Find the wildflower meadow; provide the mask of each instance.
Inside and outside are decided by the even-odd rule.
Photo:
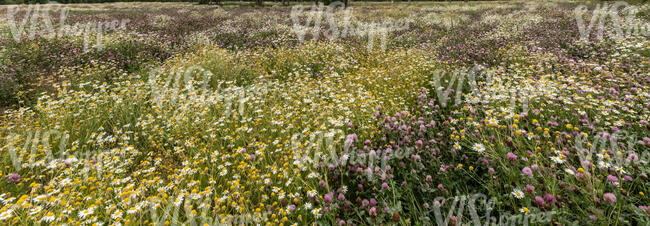
[[[549,0],[545,1],[348,1],[340,2],[260,1],[124,2],[70,1],[46,2],[1,1],[0,16],[0,225],[650,225],[650,4],[644,1]]]

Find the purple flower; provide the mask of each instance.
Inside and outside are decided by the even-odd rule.
[[[410,157],[414,160],[414,161],[419,162],[421,159],[420,155],[414,154]]]
[[[599,219],[594,215],[590,215],[589,218],[594,221],[597,221]]]
[[[346,141],[350,142],[351,143],[358,141],[358,136],[355,134],[351,134],[347,135]]]
[[[613,182],[613,183],[618,182],[618,178],[617,177],[612,175],[608,175],[607,178],[608,181]]]
[[[510,152],[508,152],[506,156],[506,158],[509,162],[513,163],[512,162],[516,161],[517,157],[514,153]]]
[[[377,203],[376,199],[372,198],[370,200],[370,205],[374,206],[374,205],[378,204]]]
[[[535,202],[540,206],[544,206],[546,203],[544,199],[540,196],[535,196]]]
[[[338,200],[342,200],[341,201],[345,200],[345,195],[341,193],[339,193],[338,196]]]
[[[549,205],[554,205],[556,201],[555,197],[552,194],[546,193],[544,199]]]
[[[415,143],[417,149],[421,149],[423,144],[422,140],[417,140]]]
[[[603,199],[608,202],[611,203],[615,203],[616,201],[616,196],[612,193],[606,193],[603,195]]]
[[[629,154],[626,160],[626,162],[637,162],[638,160],[638,156],[634,153],[630,153],[632,154]]]
[[[374,217],[377,213],[376,207],[372,207],[371,209],[370,207],[369,214],[370,216]]]
[[[450,218],[450,222],[454,223],[453,224],[454,226],[457,221],[457,217],[455,216],[451,216]]]
[[[388,188],[388,184],[386,182],[382,183],[381,187],[382,185],[382,190],[387,190]]]
[[[525,188],[526,192],[532,194],[533,192],[534,194],[535,188],[533,185],[529,185],[529,184],[525,186]]]
[[[526,167],[522,169],[522,173],[525,175],[529,177],[533,177],[532,170],[528,167]]]
[[[333,194],[331,192],[326,194],[325,193],[324,199],[323,197],[325,203],[329,203],[331,202],[333,197],[332,198]]]
[[[13,173],[9,175],[7,181],[9,183],[17,183],[19,182],[21,178],[19,174]]]

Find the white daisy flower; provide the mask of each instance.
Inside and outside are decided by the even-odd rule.
[[[621,167],[615,167],[617,172],[621,173],[622,174],[626,174],[627,172]]]
[[[94,208],[92,207],[87,209],[86,209],[79,212],[78,214],[79,218],[85,218],[85,217],[94,213]]]
[[[0,213],[0,221],[3,221],[8,219],[11,218],[12,214],[12,210],[7,210],[7,211]]]
[[[71,183],[72,181],[71,179],[67,178],[65,179],[63,179],[60,183],[61,186],[65,186]]]
[[[512,193],[511,193],[515,198],[520,199],[524,198],[525,195],[524,194],[520,189],[514,189]]]
[[[606,162],[602,161],[599,161],[598,163],[598,167],[601,168],[609,168],[610,166],[610,164]]]
[[[48,222],[48,223],[53,221],[55,220],[55,216],[53,212],[49,212],[49,213],[42,217],[40,221]]]
[[[320,209],[318,208],[316,208],[312,210],[312,214],[317,218],[320,218]]]
[[[40,206],[35,207],[37,208],[32,209],[29,213],[29,215],[34,215],[38,213],[42,210],[42,207]]]
[[[135,206],[131,207],[131,208],[127,210],[127,214],[134,214],[138,212],[139,212],[139,210],[138,206]]]
[[[119,210],[115,211],[112,215],[111,213],[111,218],[115,220],[119,218],[121,218],[121,217],[123,213],[121,210]]]
[[[38,196],[33,199],[35,202],[39,202],[39,203],[47,200],[47,196],[45,195],[40,195]]]
[[[526,214],[530,211],[529,210],[527,207],[523,207],[522,209],[521,207],[519,211],[522,213]]]
[[[551,160],[556,163],[560,164],[564,163],[564,161],[561,157],[557,156],[553,156],[549,158],[551,159]]]
[[[571,175],[575,175],[575,172],[573,170],[566,168],[564,171],[569,174]]]
[[[485,146],[484,148],[483,144],[477,144],[479,143],[475,144],[474,143],[473,150],[474,150],[480,153],[483,153],[481,152],[485,151]]]

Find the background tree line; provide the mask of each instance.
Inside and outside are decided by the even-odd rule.
[[[219,4],[223,2],[223,0],[56,0],[55,2],[66,4],[71,3],[99,3],[122,2],[197,2],[203,4]],[[51,1],[48,0],[0,0],[0,4],[45,4]],[[289,4],[289,2],[322,2],[326,5],[337,0],[320,0],[306,1],[284,0],[266,0],[266,2],[279,2],[285,4]],[[241,1],[233,1],[236,2],[244,2],[261,5],[263,4],[265,0],[243,0]],[[450,1],[478,1],[476,0],[421,0],[424,1],[435,1],[439,2]],[[361,2],[365,0],[355,0],[357,2]],[[399,0],[394,0],[395,2],[399,2]],[[403,0],[405,2],[409,0]],[[411,0],[414,1],[419,1],[417,0]],[[386,0],[387,2],[391,0]]]

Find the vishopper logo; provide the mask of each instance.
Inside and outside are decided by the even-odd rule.
[[[167,200],[155,199],[146,201],[148,204],[148,211],[143,211],[142,214],[148,214],[150,221],[153,225],[223,225],[251,225],[262,224],[268,221],[268,216],[274,214],[269,212],[257,213],[248,213],[228,215],[215,214],[214,209],[218,202],[225,201],[221,198],[213,198],[212,193],[189,193],[182,190],[179,194],[172,196]],[[122,210],[118,210],[112,214],[113,218],[121,218],[124,214]],[[134,214],[136,211],[127,212],[126,214]]]
[[[575,137],[575,145],[581,165],[586,168],[591,166],[594,162],[598,168],[614,168],[620,173],[625,173],[624,167],[639,163],[646,164],[650,161],[650,152],[644,151],[637,152],[638,149],[647,148],[639,144],[638,135],[623,130],[619,130],[613,133],[600,132],[591,137],[587,134],[582,133]],[[644,144],[646,142],[640,141]],[[637,150],[636,146],[639,145]]]
[[[79,170],[83,178],[101,178],[105,169],[121,164],[125,155],[137,154],[137,152],[133,147],[117,148],[107,150],[95,148],[89,151],[75,150],[77,141],[73,142],[72,147],[68,147],[69,132],[65,131],[51,130],[37,130],[25,132],[21,134],[17,133],[12,133],[5,137],[5,142],[6,152],[3,149],[3,153],[7,153],[16,173],[25,170],[43,170],[42,172],[49,170],[66,169]],[[103,138],[97,137],[98,141]]]
[[[472,90],[478,90],[476,79],[476,77],[481,75],[487,69],[480,65],[476,65],[470,69],[462,68],[458,68],[449,74],[441,69],[436,69],[433,74],[433,81],[429,82],[432,85],[441,107],[446,107],[450,97],[449,98],[450,93],[455,93],[455,103],[459,104],[463,103],[461,99],[463,87],[468,84]],[[441,79],[446,78],[447,88],[446,86],[446,90],[441,83]],[[455,90],[454,88],[454,84],[456,84]],[[484,77],[490,77],[489,75]]]
[[[342,130],[338,129],[327,132],[317,131],[310,133],[306,131],[292,135],[291,140],[291,146],[294,152],[294,160],[293,164],[298,166],[305,171],[306,167],[310,164],[315,168],[325,164],[329,165],[333,163],[333,167],[338,165],[339,159],[337,156],[337,152],[340,148],[340,142],[343,138],[344,134]],[[325,162],[321,162],[322,158]]]
[[[596,40],[603,40],[604,36],[615,39],[626,37],[641,36],[650,36],[650,24],[640,19],[636,18],[638,12],[649,7],[646,5],[640,7],[621,1],[612,4],[608,3],[597,4],[594,9],[590,11],[586,5],[581,5],[575,8],[574,13],[577,24],[580,34],[581,41],[585,42],[589,42],[592,32],[595,32]],[[585,14],[589,20],[589,24],[585,24]],[[591,12],[590,19],[587,12]]]
[[[64,159],[67,142],[69,136],[66,132],[62,132],[57,130],[37,130],[35,131],[28,131],[24,134],[12,133],[5,137],[6,148],[15,170],[19,171],[23,168],[31,168],[47,164],[54,159],[54,150]],[[38,159],[37,156],[44,156],[44,158]],[[21,145],[17,145],[22,142],[24,143]]]
[[[103,37],[104,33],[109,31],[124,30],[129,19],[106,21],[81,23],[77,23],[73,25],[66,25],[65,23],[70,9],[57,4],[47,4],[45,5],[34,5],[20,6],[12,5],[7,8],[7,20],[10,26],[11,34],[15,42],[20,42],[25,38],[29,40],[33,40],[37,37],[48,39],[60,38],[68,36],[74,37],[83,36],[83,51],[87,52],[92,49],[103,50]],[[58,27],[55,28],[55,17],[51,14],[58,14]],[[22,19],[16,17],[20,12],[24,12]],[[95,43],[90,47],[92,38],[95,38]]]
[[[152,102],[159,108],[163,107],[163,102],[168,100],[171,104],[175,104],[179,101],[189,98],[205,97],[211,93],[209,86],[213,75],[210,71],[198,66],[191,66],[187,68],[174,68],[169,71],[163,71],[160,69],[150,70],[147,83],[150,89],[151,87]],[[165,100],[166,96],[170,99]]]
[[[433,74],[432,79],[429,83],[432,87],[439,103],[440,107],[444,108],[452,104],[457,105],[462,105],[464,100],[468,103],[476,104],[498,99],[496,97],[505,97],[500,99],[505,99],[509,102],[509,106],[513,111],[522,110],[516,113],[528,113],[530,97],[521,89],[507,90],[487,89],[483,90],[479,85],[480,82],[485,87],[489,87],[499,82],[494,79],[494,72],[481,65],[477,65],[470,68],[457,68],[450,72],[445,71],[441,69],[436,69]],[[462,94],[467,88],[469,93]],[[454,102],[449,101],[453,97]]]
[[[375,46],[374,41],[379,39],[379,44],[381,51],[386,49],[389,33],[408,29],[409,25],[408,21],[402,20],[395,21],[391,20],[380,22],[374,22],[366,23],[359,20],[354,17],[352,7],[346,8],[342,2],[336,1],[326,7],[322,4],[318,5],[311,5],[309,11],[305,11],[307,7],[303,5],[292,6],[291,17],[293,24],[292,30],[297,36],[300,42],[305,42],[307,34],[310,34],[312,39],[316,40],[321,37],[332,40],[342,38],[351,37],[366,38],[368,51],[371,51]],[[341,19],[340,24],[336,19]]]
[[[486,194],[477,193],[472,195],[465,195],[450,197],[435,197],[433,205],[429,207],[430,209],[427,216],[420,217],[421,222],[429,222],[425,225],[433,225],[430,215],[433,215],[436,225],[444,226],[452,224],[455,225],[517,225],[542,224],[551,222],[551,218],[554,213],[553,211],[532,213],[523,213],[515,215],[508,213],[494,213],[493,210],[497,202],[496,198],[489,198]],[[467,213],[470,215],[467,222],[463,216]],[[445,216],[443,210],[448,208]]]
[[[410,147],[393,149],[389,148],[385,150],[356,150],[355,145],[358,140],[357,136],[353,134],[345,136],[343,130],[335,130],[328,132],[323,132],[319,131],[306,135],[303,133],[294,134],[291,139],[292,148],[294,152],[294,160],[293,164],[297,166],[304,172],[310,164],[314,168],[326,167],[332,169],[339,167],[352,166],[358,166],[364,168],[362,173],[367,176],[369,180],[373,180],[375,176],[384,174],[389,168],[388,162],[392,160],[400,160],[406,157],[413,157],[412,154],[415,154],[415,148]]]
[[[213,87],[211,85],[213,78],[213,72],[200,66],[192,65],[194,66],[175,68],[166,71],[159,69],[153,70],[149,72],[147,84],[151,91],[151,103],[158,108],[172,107],[182,113],[196,110],[192,108],[183,108],[177,109],[178,106],[189,103],[216,104],[222,107],[223,118],[243,118],[247,115],[246,107],[249,101],[255,97],[267,95],[273,86],[273,83],[268,82],[258,83],[245,87],[235,86],[232,81],[221,81]]]

